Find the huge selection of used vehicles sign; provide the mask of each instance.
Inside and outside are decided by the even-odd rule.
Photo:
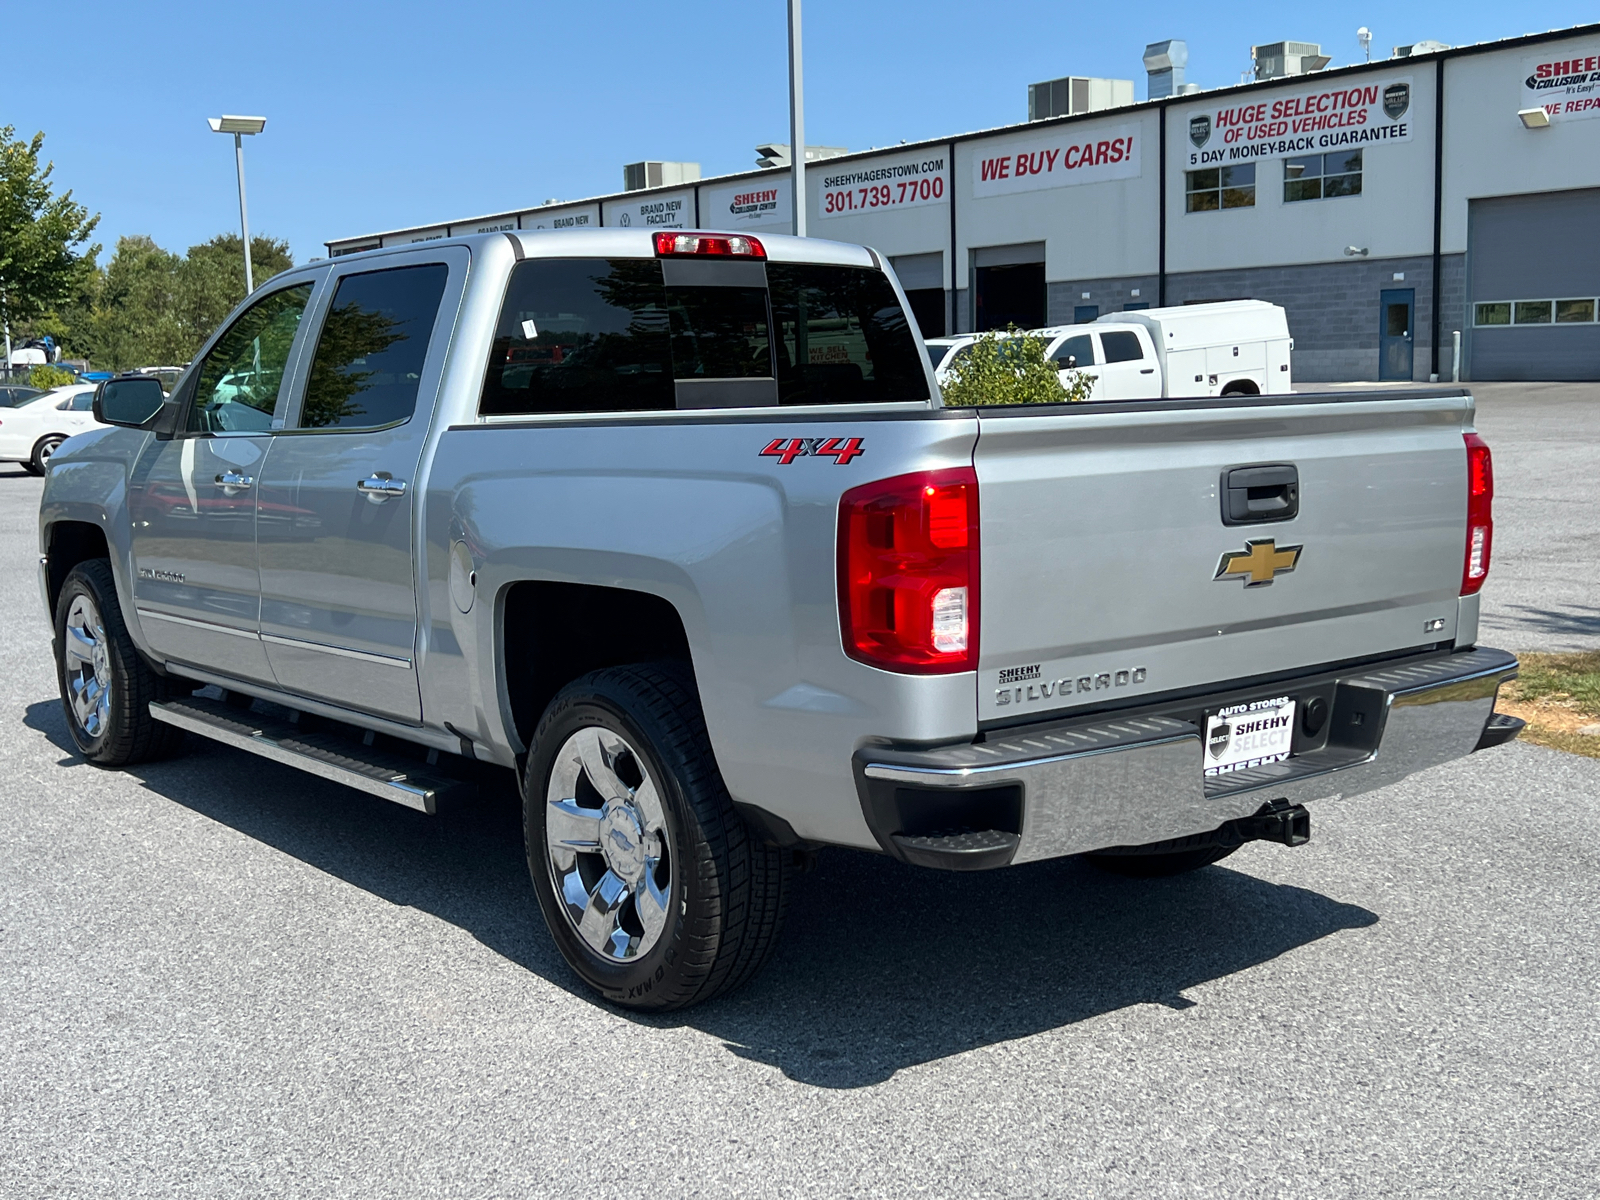
[[[1357,81],[1265,98],[1241,97],[1224,107],[1189,112],[1186,149],[1189,167],[1205,167],[1411,140],[1412,78],[1403,77],[1371,82]]]

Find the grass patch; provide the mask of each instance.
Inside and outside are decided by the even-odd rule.
[[[1519,656],[1519,678],[1502,689],[1496,709],[1529,722],[1521,737],[1524,741],[1600,759],[1600,735],[1580,731],[1600,726],[1600,650],[1562,654],[1530,653]]]

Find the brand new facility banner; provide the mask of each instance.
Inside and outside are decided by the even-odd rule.
[[[1592,46],[1575,51],[1571,46],[1561,49],[1549,49],[1540,57],[1525,62],[1521,109],[1544,107],[1552,122],[1577,118],[1600,117],[1600,55]]]
[[[1186,144],[1182,143],[1189,167],[1206,167],[1410,140],[1413,85],[1410,76],[1369,82],[1358,80],[1312,89],[1270,93],[1271,99],[1245,95],[1234,98],[1232,103],[1199,111],[1189,110]]]

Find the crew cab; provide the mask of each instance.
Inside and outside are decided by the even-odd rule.
[[[485,769],[517,773],[532,886],[555,943],[580,977],[618,1005],[662,1010],[697,1002],[747,980],[771,952],[795,874],[821,846],[861,848],[934,870],[981,870],[1087,853],[1108,869],[1147,876],[1203,867],[1253,838],[1295,845],[1309,837],[1309,802],[1356,794],[1511,738],[1520,723],[1493,710],[1516,659],[1478,644],[1479,595],[1491,553],[1491,463],[1464,390],[1090,403],[945,410],[901,289],[874,250],[812,239],[621,230],[495,233],[357,254],[284,271],[247,299],[203,348],[168,399],[149,377],[106,381],[93,404],[107,427],[72,438],[50,459],[40,508],[41,577],[69,729],[86,760],[110,768],[173,752],[194,734],[432,813]]]

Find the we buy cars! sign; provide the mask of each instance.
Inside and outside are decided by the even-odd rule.
[[[1140,130],[1132,124],[1086,131],[1080,126],[1067,126],[1045,137],[1009,144],[1003,152],[988,152],[973,160],[973,195],[982,197],[1136,177],[1140,174]]]
[[[1543,107],[1552,121],[1600,117],[1600,54],[1591,50],[1575,52],[1569,48],[1558,53],[1549,51],[1548,56],[1527,62],[1524,73],[1522,109]]]
[[[1405,141],[1411,138],[1412,80],[1408,77],[1365,83],[1360,82],[1286,94],[1198,112],[1189,109],[1187,162],[1190,167],[1202,167],[1358,147],[1373,143]]]

